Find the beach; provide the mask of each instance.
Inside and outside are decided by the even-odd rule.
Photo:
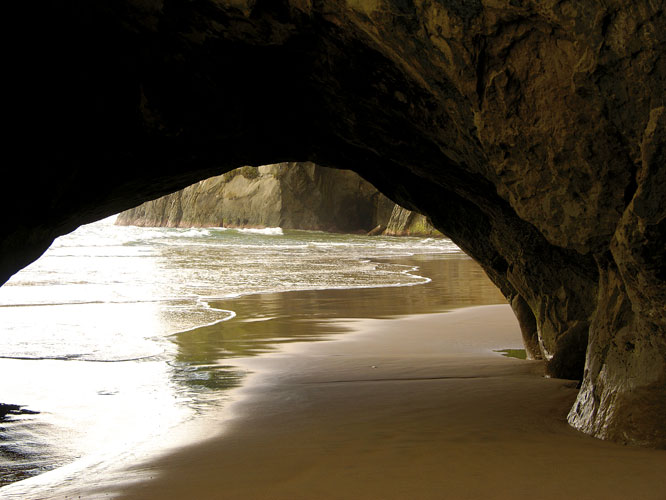
[[[84,490],[81,498],[115,496],[130,499],[242,499],[481,499],[488,498],[537,499],[663,499],[666,488],[666,452],[628,447],[592,439],[571,429],[564,418],[576,395],[575,381],[543,378],[540,363],[504,357],[493,351],[520,344],[517,325],[508,305],[493,305],[459,309],[443,313],[413,315],[390,319],[353,319],[337,322],[352,332],[328,341],[288,344],[275,354],[238,360],[238,364],[253,373],[236,395],[220,435],[136,466],[131,472],[142,479]]]
[[[111,218],[85,226],[57,240],[42,258],[16,275],[0,289],[0,378],[8,382],[2,386],[1,403],[17,409],[0,416],[0,498],[24,499],[59,493],[79,477],[97,477],[112,466],[122,467],[172,445],[183,424],[196,420],[196,429],[208,427],[202,422],[216,421],[230,389],[241,384],[245,374],[223,360],[272,352],[283,343],[317,339],[332,333],[309,320],[324,317],[390,315],[438,310],[498,295],[478,267],[447,239],[373,237],[305,231],[252,230],[117,227]],[[424,264],[441,260],[438,285],[418,273],[419,262],[392,263],[390,259],[419,254]],[[394,301],[396,287],[401,288],[399,305]],[[192,432],[187,432],[185,442],[193,442]]]
[[[473,261],[461,255],[425,255],[390,259],[391,264],[431,280],[411,286],[266,292],[210,302],[210,311],[233,311],[233,317],[172,335],[174,370],[167,381],[181,398],[197,394],[196,415],[141,445],[123,445],[124,434],[157,425],[164,409],[150,407],[136,400],[122,425],[103,442],[99,453],[1,489],[2,496],[11,499],[264,499],[268,500],[331,499],[663,499],[666,488],[666,452],[603,442],[578,433],[566,424],[566,416],[576,396],[576,381],[543,378],[542,362],[506,357],[497,351],[523,348],[517,321],[502,296]],[[106,449],[122,447],[121,451],[110,453]]]

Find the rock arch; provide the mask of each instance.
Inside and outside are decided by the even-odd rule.
[[[324,166],[352,168],[401,205],[428,214],[435,225],[478,261],[512,304],[551,375],[582,379],[582,390],[568,419],[575,427],[602,438],[666,447],[666,239],[664,52],[666,25],[663,9],[649,0],[578,5],[572,2],[421,0],[326,1],[304,0],[140,0],[71,2],[32,2],[20,18],[30,43],[11,70],[17,81],[16,145],[22,146],[20,160],[5,171],[5,221],[0,244],[2,281],[39,256],[60,233],[239,166],[310,160]]]

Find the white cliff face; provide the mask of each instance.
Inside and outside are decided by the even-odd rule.
[[[353,172],[316,166],[310,163],[284,163],[257,167],[244,167],[225,174],[201,181],[182,190],[148,202],[120,214],[117,223],[123,225],[181,227],[280,227],[287,229],[323,230],[337,232],[367,232],[379,225],[386,225],[389,211],[394,205],[366,181]]]

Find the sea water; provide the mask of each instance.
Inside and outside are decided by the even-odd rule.
[[[430,281],[415,266],[397,262],[400,257],[419,255],[449,256],[466,259],[449,239],[376,237],[283,230],[275,227],[263,230],[147,228],[115,226],[112,218],[82,227],[56,240],[43,257],[20,272],[0,289],[0,403],[20,405],[25,412],[7,416],[0,424],[0,487],[68,464],[79,463],[79,472],[88,464],[100,464],[152,440],[164,439],[174,428],[224,404],[225,389],[239,384],[243,374],[223,369],[225,356],[233,357],[236,349],[228,343],[202,354],[196,344],[184,346],[190,338],[182,332],[206,331],[237,316],[235,298],[246,296],[268,297],[297,290],[373,289],[424,284]],[[0,489],[0,496],[11,493],[11,487]],[[314,306],[302,314],[316,314]],[[262,301],[255,307],[270,310]]]

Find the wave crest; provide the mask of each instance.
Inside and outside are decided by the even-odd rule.
[[[269,235],[284,235],[283,231],[281,227],[270,227],[266,228],[239,228],[235,230],[244,233],[258,234]]]

